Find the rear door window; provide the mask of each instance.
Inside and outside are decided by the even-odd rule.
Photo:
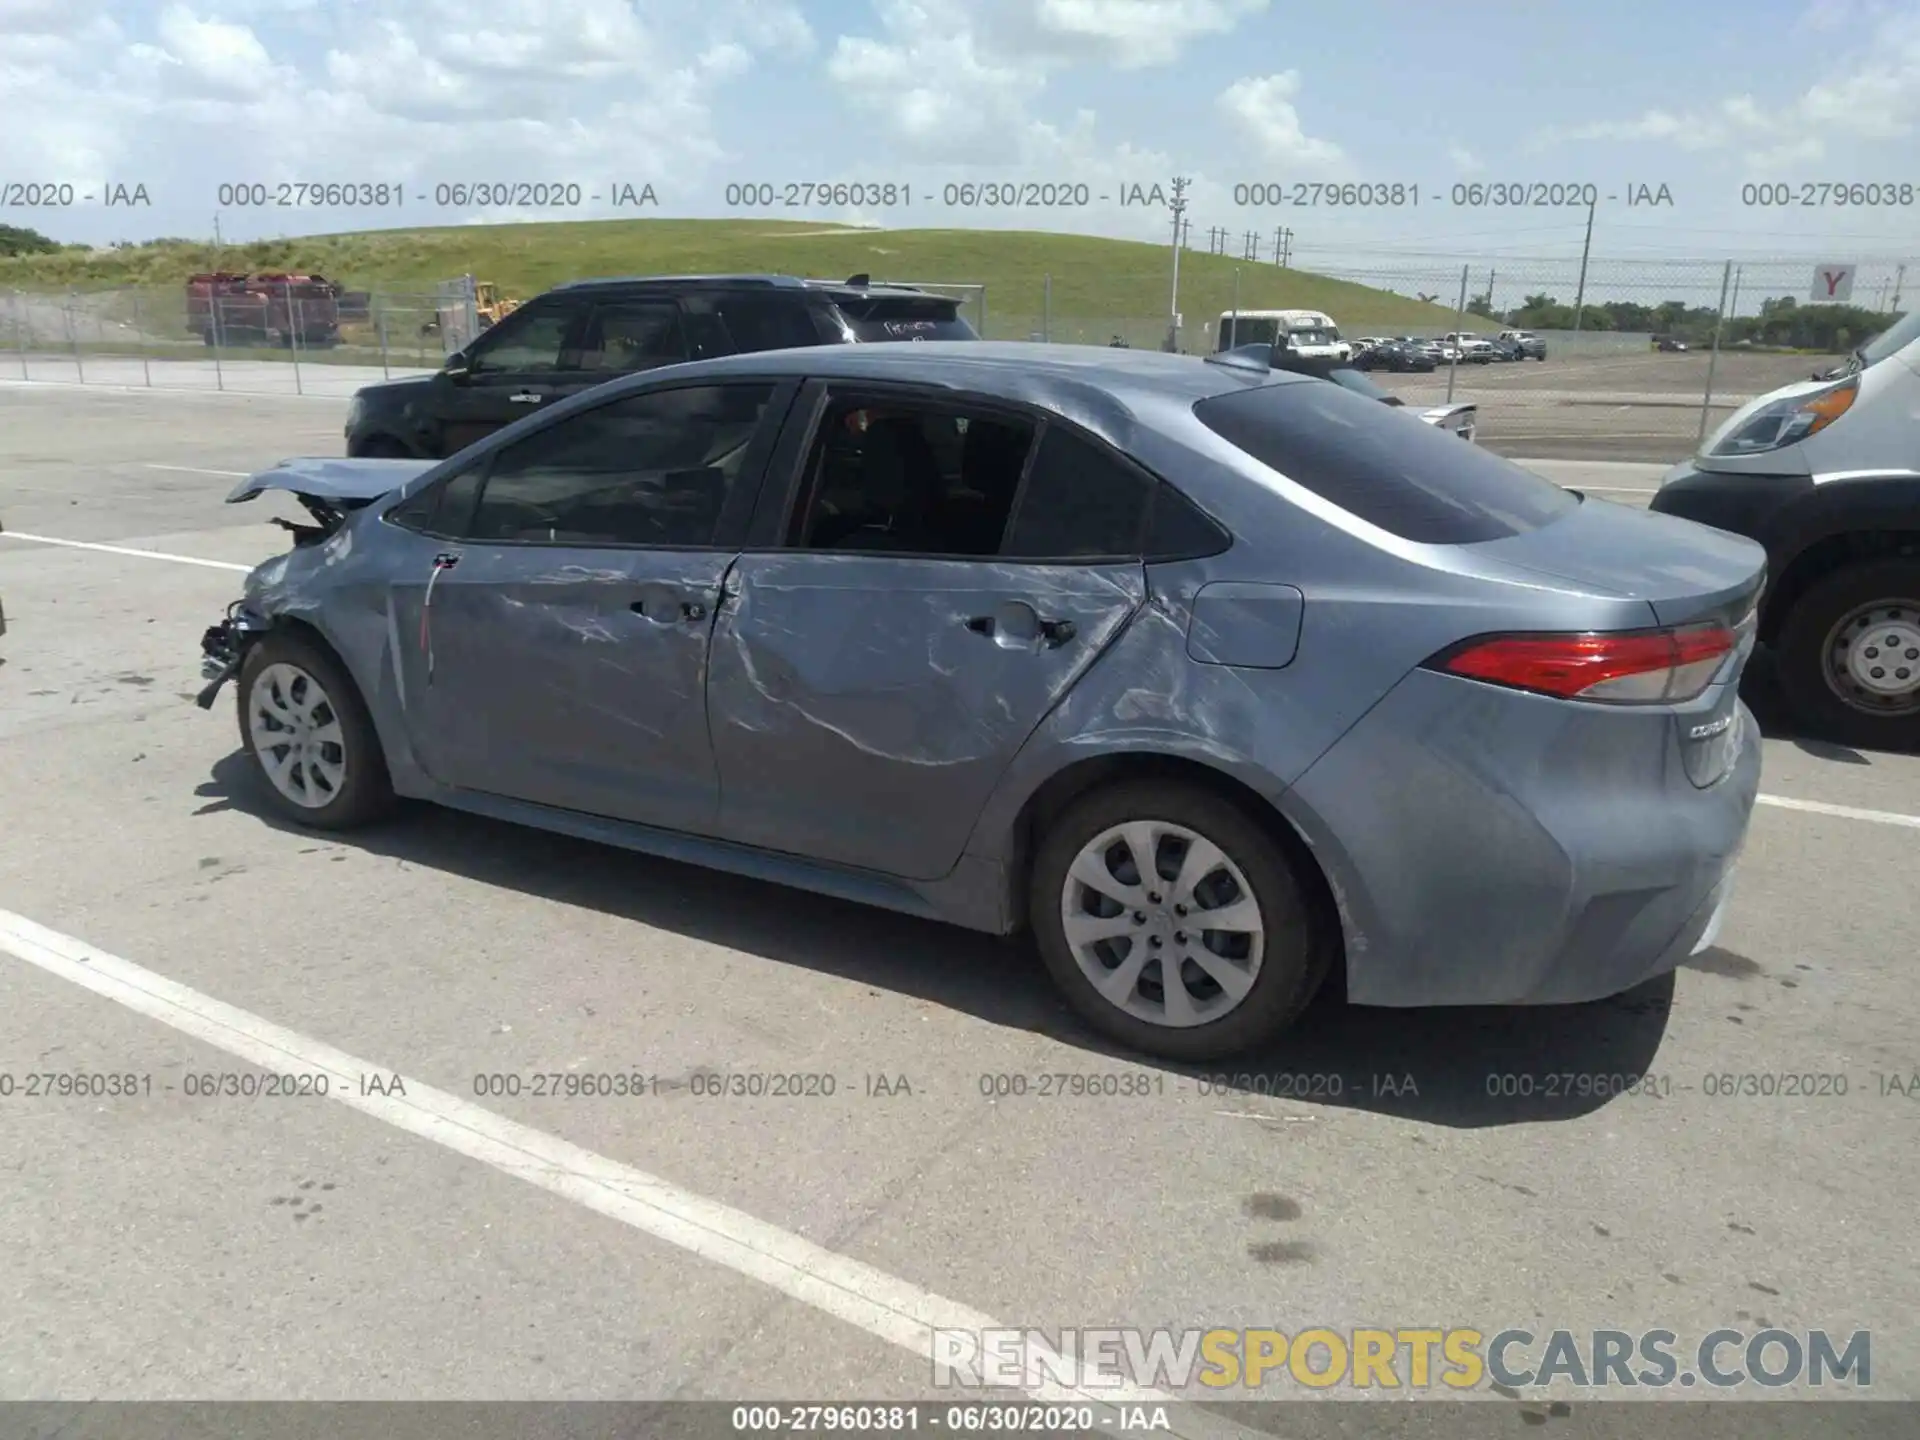
[[[690,358],[678,306],[671,300],[615,300],[598,305],[582,339],[577,361],[579,369],[625,373],[679,362]]]
[[[1577,496],[1517,465],[1408,414],[1336,385],[1301,381],[1248,388],[1197,402],[1193,412],[1207,427],[1256,460],[1359,519],[1406,540],[1434,544],[1468,544],[1506,538],[1542,527],[1580,504]]]
[[[858,341],[869,342],[928,340],[970,340],[979,338],[972,326],[959,316],[957,301],[936,297],[890,296],[882,297],[842,297],[835,304],[852,329]]]
[[[822,341],[806,305],[789,295],[722,293],[689,295],[684,301],[690,330],[698,337],[697,356],[815,346]]]

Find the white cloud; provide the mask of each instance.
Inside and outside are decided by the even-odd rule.
[[[1464,174],[1473,174],[1482,172],[1486,168],[1484,162],[1463,146],[1455,144],[1448,148],[1448,158],[1458,171]]]
[[[880,118],[913,158],[929,162],[986,163],[1048,148],[1035,108],[1055,76],[1079,66],[1130,69],[1171,64],[1194,39],[1229,32],[1244,19],[1264,11],[1270,0],[873,0],[880,35],[839,35],[826,70],[846,102]]]
[[[1046,67],[1036,60],[992,54],[975,31],[966,5],[952,0],[884,0],[879,8],[887,39],[841,35],[827,65],[827,74],[854,107],[879,115],[914,157],[930,161],[990,161],[1003,152],[1026,122],[1026,105],[1046,87]]]
[[[1173,62],[1190,39],[1230,32],[1243,20],[1266,9],[1269,0],[1039,0],[1033,17],[1043,32],[1087,47],[1123,69]]]
[[[269,92],[293,74],[274,65],[265,47],[250,27],[196,16],[185,5],[169,5],[160,15],[157,28],[160,56],[177,68],[193,91],[210,96],[256,97]]]
[[[1291,70],[1276,74],[1241,79],[1226,88],[1217,99],[1217,106],[1249,141],[1262,161],[1325,170],[1341,164],[1346,159],[1337,145],[1307,136],[1294,102],[1302,87],[1299,72]]]
[[[181,213],[211,213],[220,181],[406,181],[422,187],[441,180],[647,181],[665,198],[725,159],[714,116],[728,89],[748,82],[767,57],[805,54],[815,42],[794,0],[321,0],[178,0],[115,24],[99,0],[0,0],[0,110],[0,173],[140,181],[175,198]],[[310,215],[281,211],[228,217],[229,231],[313,229]],[[406,218],[389,213],[367,217],[376,224]]]
[[[1658,142],[1695,152],[1740,150],[1748,167],[1760,173],[1780,164],[1807,164],[1828,158],[1832,146],[1850,142],[1903,139],[1920,128],[1920,4],[1909,2],[1897,11],[1880,9],[1869,41],[1825,79],[1782,104],[1739,93],[1708,107],[1683,110],[1651,109],[1634,118],[1552,129],[1540,133],[1529,147],[1535,151],[1562,144],[1588,142]],[[1815,4],[1802,18],[1802,24],[1831,31],[1861,18],[1862,6],[1836,0]]]

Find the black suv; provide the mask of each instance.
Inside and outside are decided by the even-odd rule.
[[[951,298],[905,287],[874,285],[863,274],[838,283],[769,275],[619,278],[571,281],[537,297],[492,326],[432,376],[365,386],[354,395],[345,429],[348,456],[442,459],[540,408],[624,374],[728,354],[826,344],[979,338]]]

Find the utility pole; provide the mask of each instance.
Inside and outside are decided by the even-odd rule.
[[[214,226],[214,234],[216,250],[218,251],[223,249],[223,242],[221,234],[220,221],[220,216],[216,213],[213,220]]]
[[[1279,265],[1284,263],[1283,250],[1283,237],[1285,232],[1283,227],[1276,227],[1274,246],[1274,264]]]
[[[1731,298],[1727,312],[1728,317],[1738,317],[1739,295],[1743,266],[1736,266],[1734,271],[1731,288]]]
[[[1493,300],[1496,271],[1490,267],[1485,299],[1490,318],[1495,309]]]
[[[1173,197],[1169,204],[1173,215],[1173,261],[1168,334],[1166,348],[1168,352],[1178,352],[1180,318],[1178,294],[1180,253],[1183,235],[1183,221],[1188,202],[1185,195],[1191,181],[1183,177],[1175,177],[1172,182]]]
[[[1893,287],[1893,294],[1890,309],[1895,313],[1899,312],[1906,268],[1904,263],[1897,266]]]
[[[1708,367],[1696,437],[1697,442],[1705,440],[1721,343],[1722,330],[1727,309],[1727,296],[1731,278],[1732,262],[1728,261],[1724,267],[1719,309],[1716,316]]]
[[[1577,334],[1581,328],[1584,305],[1584,292],[1587,274],[1596,199],[1590,200],[1581,260],[1575,307],[1576,311],[1573,329]]]
[[[1290,227],[1284,230],[1285,251],[1281,262],[1282,266],[1290,266],[1292,242],[1294,237],[1293,232]]]

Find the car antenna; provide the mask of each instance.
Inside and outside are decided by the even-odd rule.
[[[849,277],[844,283],[850,286],[867,287],[871,285],[871,277],[869,273],[863,272]]]

